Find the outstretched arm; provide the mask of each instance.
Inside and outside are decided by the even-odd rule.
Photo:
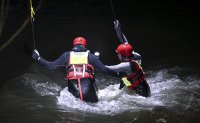
[[[128,62],[123,62],[117,65],[105,66],[108,68],[114,71],[119,72],[125,72],[130,69],[130,63]]]
[[[69,61],[67,60],[68,58],[68,53],[64,53],[57,59],[51,62],[52,61],[48,61],[41,57],[38,51],[35,49],[33,52],[33,56],[32,54],[33,60],[34,58],[37,62],[38,60],[38,63],[42,65],[46,68],[50,70],[55,70],[60,67],[62,67],[66,65],[66,61]]]
[[[118,20],[115,20],[114,23],[114,28],[121,43],[128,43],[128,41],[125,35],[123,34],[121,30],[121,26]]]
[[[94,66],[95,68],[104,73],[111,76],[118,77],[119,77],[117,72],[114,71],[106,67],[95,55],[91,54],[89,54],[89,58],[90,64]]]

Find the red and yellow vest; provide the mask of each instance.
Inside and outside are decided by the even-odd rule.
[[[93,74],[94,70],[94,67],[88,63],[88,52],[75,52],[71,51],[70,53],[69,62],[67,67],[67,71],[66,78],[69,80],[83,78],[89,78],[93,79],[94,78]]]
[[[126,86],[128,86],[131,90],[142,82],[144,81],[145,77],[142,69],[140,65],[135,61],[130,61],[132,72],[133,73],[129,74],[122,78],[122,80]]]

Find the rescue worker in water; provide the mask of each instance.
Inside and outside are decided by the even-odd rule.
[[[95,83],[94,72],[94,68],[96,68],[102,72],[106,74],[114,77],[118,77],[118,73],[113,71],[106,67],[105,66],[96,56],[89,52],[87,52],[85,47],[86,45],[86,39],[82,37],[76,37],[73,42],[73,46],[74,46],[71,51],[66,52],[62,54],[59,58],[52,62],[50,62],[41,57],[39,53],[36,49],[34,50],[32,55],[33,59],[37,61],[42,65],[51,70],[55,70],[60,67],[64,66],[66,70],[66,77],[68,84],[68,91],[74,95],[75,97],[79,98],[84,101],[89,102],[98,102],[97,89]]]
[[[150,88],[145,78],[145,76],[141,66],[141,58],[139,54],[134,52],[132,47],[130,44],[126,43],[119,45],[116,50],[118,58],[119,59],[121,63],[116,65],[109,66],[105,66],[115,71],[120,73],[120,75],[119,75],[122,79],[120,85],[120,89],[121,89],[125,86],[128,93],[133,94],[137,94],[141,96],[148,97],[151,95]]]
[[[122,62],[117,65],[107,66],[109,68],[117,72],[119,72],[119,75],[122,79],[120,85],[120,89],[121,89],[125,86],[126,91],[132,94],[137,94],[145,97],[149,97],[151,94],[150,88],[145,78],[145,76],[141,66],[141,56],[137,53],[133,51],[133,46],[128,43],[127,39],[123,33],[122,33],[120,24],[118,20],[115,20],[114,23],[114,28],[120,41],[122,44],[119,45],[116,50],[119,61]]]

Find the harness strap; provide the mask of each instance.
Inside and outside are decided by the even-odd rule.
[[[83,66],[83,70],[82,77],[86,76],[85,75],[85,63]]]
[[[127,75],[127,77],[128,79],[137,79],[137,78],[140,78],[138,76],[144,76],[143,72],[141,70],[138,70],[138,71],[129,75]],[[137,72],[138,72],[138,73]],[[138,75],[137,75],[138,74]]]
[[[133,72],[134,70],[134,72],[129,75],[126,76],[126,77],[129,81],[133,81],[129,87],[131,90],[142,82],[144,81],[145,77],[142,70],[138,64],[139,63],[132,62],[131,68]],[[132,68],[137,67],[134,69]]]
[[[83,97],[81,85],[80,78],[78,78],[78,85],[80,97],[80,98],[83,102]]]
[[[131,90],[138,85],[143,82],[144,78],[144,74],[141,79],[137,80],[133,83],[132,82],[131,86],[128,87],[131,89]]]
[[[76,76],[76,70],[75,65],[72,65],[74,72],[74,76]]]

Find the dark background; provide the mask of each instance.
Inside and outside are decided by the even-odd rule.
[[[139,52],[142,56],[144,70],[155,67],[160,66],[164,68],[177,66],[188,67],[194,67],[199,68],[200,50],[199,45],[200,37],[199,33],[200,25],[200,20],[199,7],[196,1],[186,0],[178,1],[174,0],[162,1],[149,1],[127,0],[113,0],[114,5],[117,18],[121,22],[122,30],[128,39],[130,44],[132,44],[136,52]],[[44,0],[42,5],[35,17],[35,31],[36,47],[44,58],[51,61],[59,57],[64,52],[71,49],[73,39],[78,36],[82,36],[86,38],[88,43],[88,48],[91,52],[98,51],[101,53],[101,58],[102,62],[108,65],[113,64],[117,64],[118,60],[116,56],[115,49],[120,43],[113,28],[113,21],[114,21],[109,0]],[[31,24],[30,22],[29,25],[17,37],[10,45],[0,52],[0,82],[2,83],[6,81],[29,71],[30,66],[35,63],[31,56],[33,47]],[[0,44],[2,45],[20,26],[29,15],[29,0],[16,0],[14,1],[10,1],[10,4],[7,21],[5,26],[3,34],[0,38]],[[37,6],[39,0],[33,0],[33,7]]]

